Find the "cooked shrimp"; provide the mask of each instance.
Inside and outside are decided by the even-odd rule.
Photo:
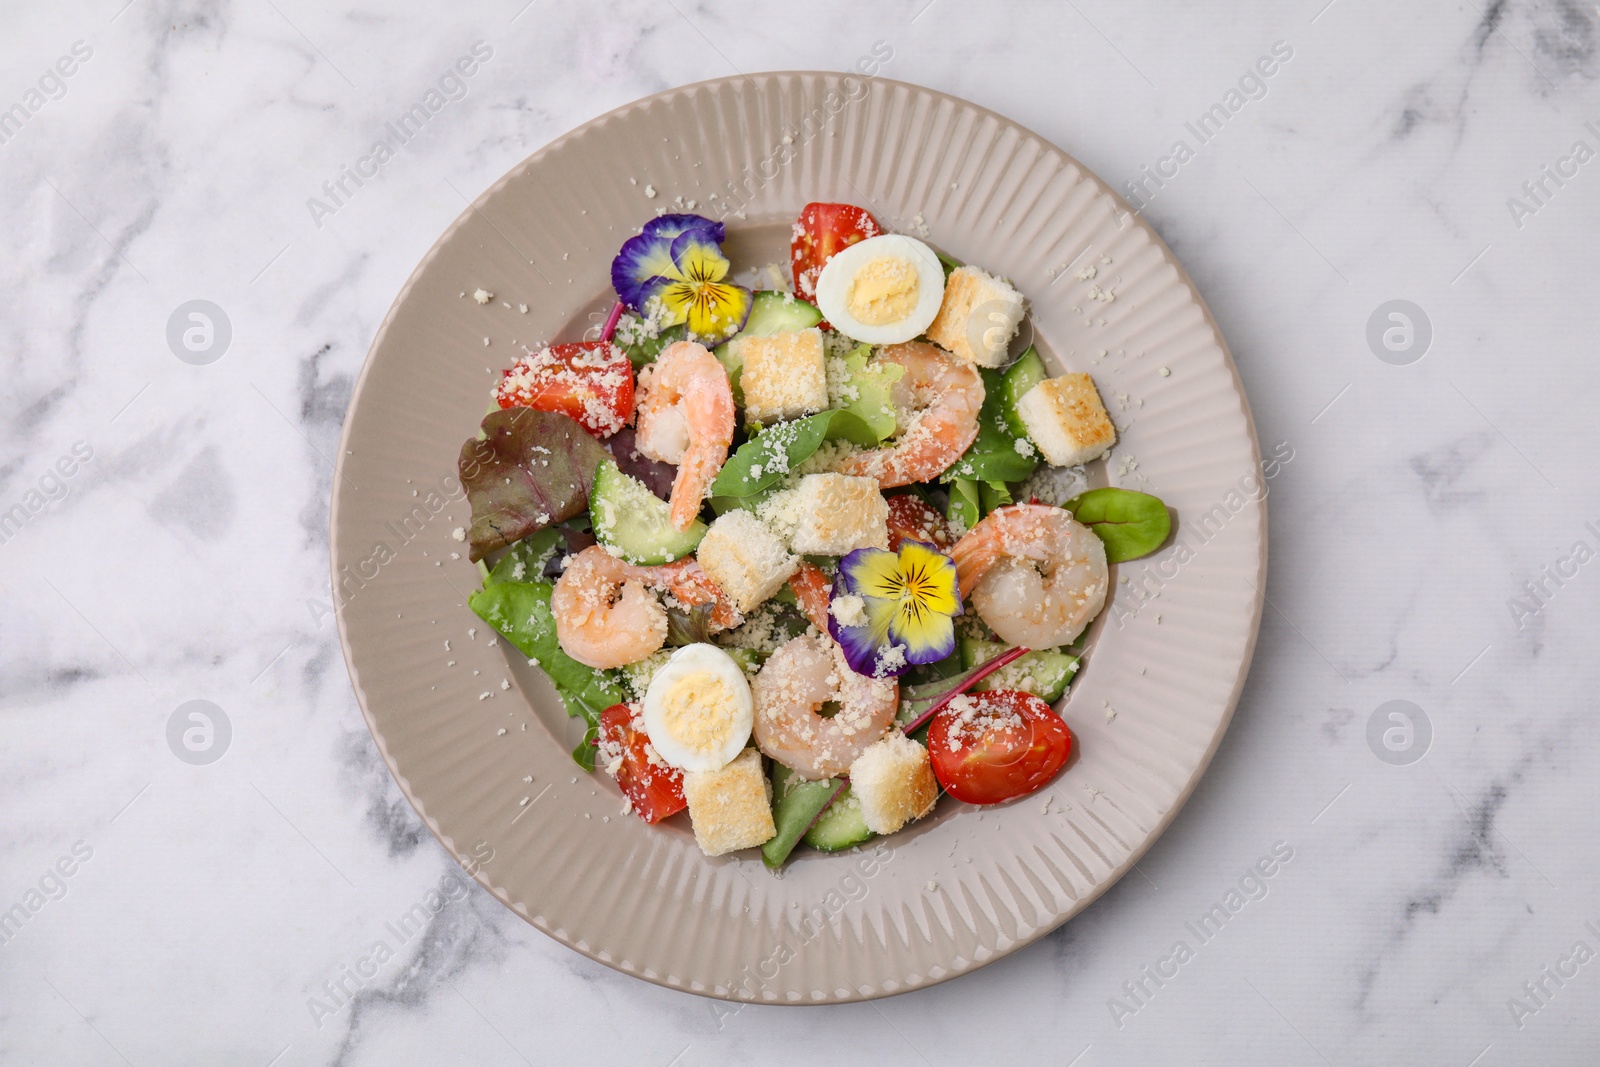
[[[891,445],[847,457],[840,466],[841,473],[877,478],[883,489],[934,480],[956,461],[974,441],[979,431],[978,415],[986,393],[976,368],[958,361],[929,342],[911,342],[884,347],[877,358],[903,366],[905,373],[891,388],[891,399],[896,409],[900,432]]]
[[[551,594],[550,605],[561,649],[578,662],[600,669],[619,667],[640,660],[661,648],[667,638],[668,624],[666,611],[639,573],[653,568],[635,568],[614,557],[599,546],[590,546],[571,558]]]
[[[870,679],[850,669],[839,646],[825,635],[809,634],[791,639],[772,653],[752,684],[755,738],[761,751],[808,780],[824,779],[845,773],[856,758],[867,746],[882,737],[892,725],[899,702],[898,684],[894,679]],[[830,701],[838,702],[839,710],[829,718],[818,713]]]
[[[824,634],[828,633],[828,621],[832,583],[820,569],[810,562],[802,562],[789,580],[789,584],[802,611],[813,625]]]
[[[712,629],[717,630],[735,627],[743,621],[743,617],[724,591],[693,557],[687,557],[674,563],[657,566],[630,566],[629,571],[653,588],[667,590],[676,601],[691,606],[707,603],[713,604],[710,620]]]
[[[679,465],[671,493],[671,523],[679,530],[687,530],[698,514],[709,487],[727,457],[734,433],[735,406],[726,369],[702,344],[682,340],[668,345],[655,362],[640,371],[636,448],[653,460]]]
[[[1001,507],[988,515],[956,543],[952,551],[962,595],[969,598],[980,618],[1006,643],[1032,648],[1048,648],[1072,642],[1103,607],[1109,585],[1105,548],[1097,535],[1062,508],[1034,504]]]

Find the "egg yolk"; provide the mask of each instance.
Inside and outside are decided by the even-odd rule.
[[[725,679],[709,671],[701,671],[685,675],[673,683],[661,697],[662,722],[671,736],[689,748],[702,752],[715,751],[726,741],[737,717],[738,703],[736,696]]]
[[[905,259],[894,257],[884,257],[868,261],[855,273],[847,298],[847,308],[856,321],[867,326],[882,326],[902,321],[914,311],[918,302],[919,275],[915,265]]]

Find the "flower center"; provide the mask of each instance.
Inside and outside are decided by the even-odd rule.
[[[919,563],[901,570],[897,576],[899,611],[911,621],[921,621],[924,615],[930,613],[930,603],[937,593],[932,577],[925,566]]]

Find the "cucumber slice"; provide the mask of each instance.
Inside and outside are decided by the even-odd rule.
[[[655,338],[641,338],[631,345],[615,341],[628,357],[632,366],[636,369],[653,362],[664,348],[671,343],[686,339],[688,326],[682,324],[662,329]]]
[[[1043,361],[1031,345],[1004,374],[1001,385],[1003,417],[1014,435],[1020,438],[1027,438],[1027,429],[1016,409],[1019,401],[1030,390],[1049,376]]]
[[[595,536],[602,545],[630,563],[641,565],[657,565],[672,562],[694,551],[707,531],[706,525],[697,519],[687,530],[678,531],[670,522],[670,505],[656,496],[641,482],[623,473],[613,460],[603,460],[597,469],[590,501],[590,508]]]
[[[762,845],[763,861],[770,869],[780,867],[817,818],[818,813],[830,801],[841,784],[838,780],[805,781],[797,778],[792,770],[781,764],[774,763],[772,768],[773,816],[776,832],[775,836]]]
[[[972,691],[977,692],[999,689],[1020,689],[1033,694],[1051,704],[1063,695],[1078,668],[1078,658],[1057,648],[1032,651],[983,679],[972,687]],[[969,671],[1005,651],[1010,646],[963,634],[958,639],[963,669]]]
[[[740,342],[747,337],[764,337],[779,333],[797,331],[818,325],[822,320],[822,315],[816,307],[784,291],[769,290],[754,292],[750,314],[744,327],[736,337],[716,347],[713,352],[728,372],[735,396],[735,401],[742,406],[743,400],[740,382],[743,360],[738,351]]]
[[[818,325],[822,320],[822,315],[818,308],[786,291],[764,290],[753,293],[752,309],[739,335],[761,337],[783,332],[797,331]]]
[[[848,788],[827,808],[804,835],[804,842],[822,851],[836,851],[859,845],[875,835],[866,826],[859,802]]]

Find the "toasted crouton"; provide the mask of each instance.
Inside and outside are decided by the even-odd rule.
[[[798,567],[799,559],[789,552],[780,538],[749,510],[733,509],[717,518],[698,546],[697,557],[700,565],[732,600],[740,613],[748,613],[777,592]]]
[[[763,772],[761,756],[757,749],[747,748],[729,764],[716,771],[689,772],[684,775],[683,790],[697,844],[706,855],[713,856],[763,844],[776,833],[771,810],[770,782]]]
[[[790,546],[799,554],[843,555],[857,548],[871,547],[886,548],[888,541],[887,521],[888,508],[877,479],[832,473],[806,475],[798,483],[796,505],[799,520]]]
[[[827,407],[828,400],[824,345],[820,329],[814,327],[798,331],[779,333],[764,337],[748,337],[737,342],[743,363],[740,383],[744,396],[747,418],[754,423],[770,423],[799,417],[821,411]]]
[[[1055,466],[1075,466],[1099,457],[1112,447],[1116,439],[1115,430],[1091,377],[1085,373],[1071,373],[1038,383],[1017,402],[1016,411],[1028,431],[1028,435],[1049,463]]]
[[[961,360],[992,368],[1005,365],[1009,343],[1017,331],[1025,312],[1024,298],[1011,286],[976,267],[962,266],[949,275],[939,313],[925,333],[929,339]]]
[[[896,832],[909,822],[928,814],[934,808],[939,787],[932,771],[928,749],[895,730],[866,748],[851,765],[849,773],[851,791],[860,802],[863,818],[868,828],[879,835]]]

